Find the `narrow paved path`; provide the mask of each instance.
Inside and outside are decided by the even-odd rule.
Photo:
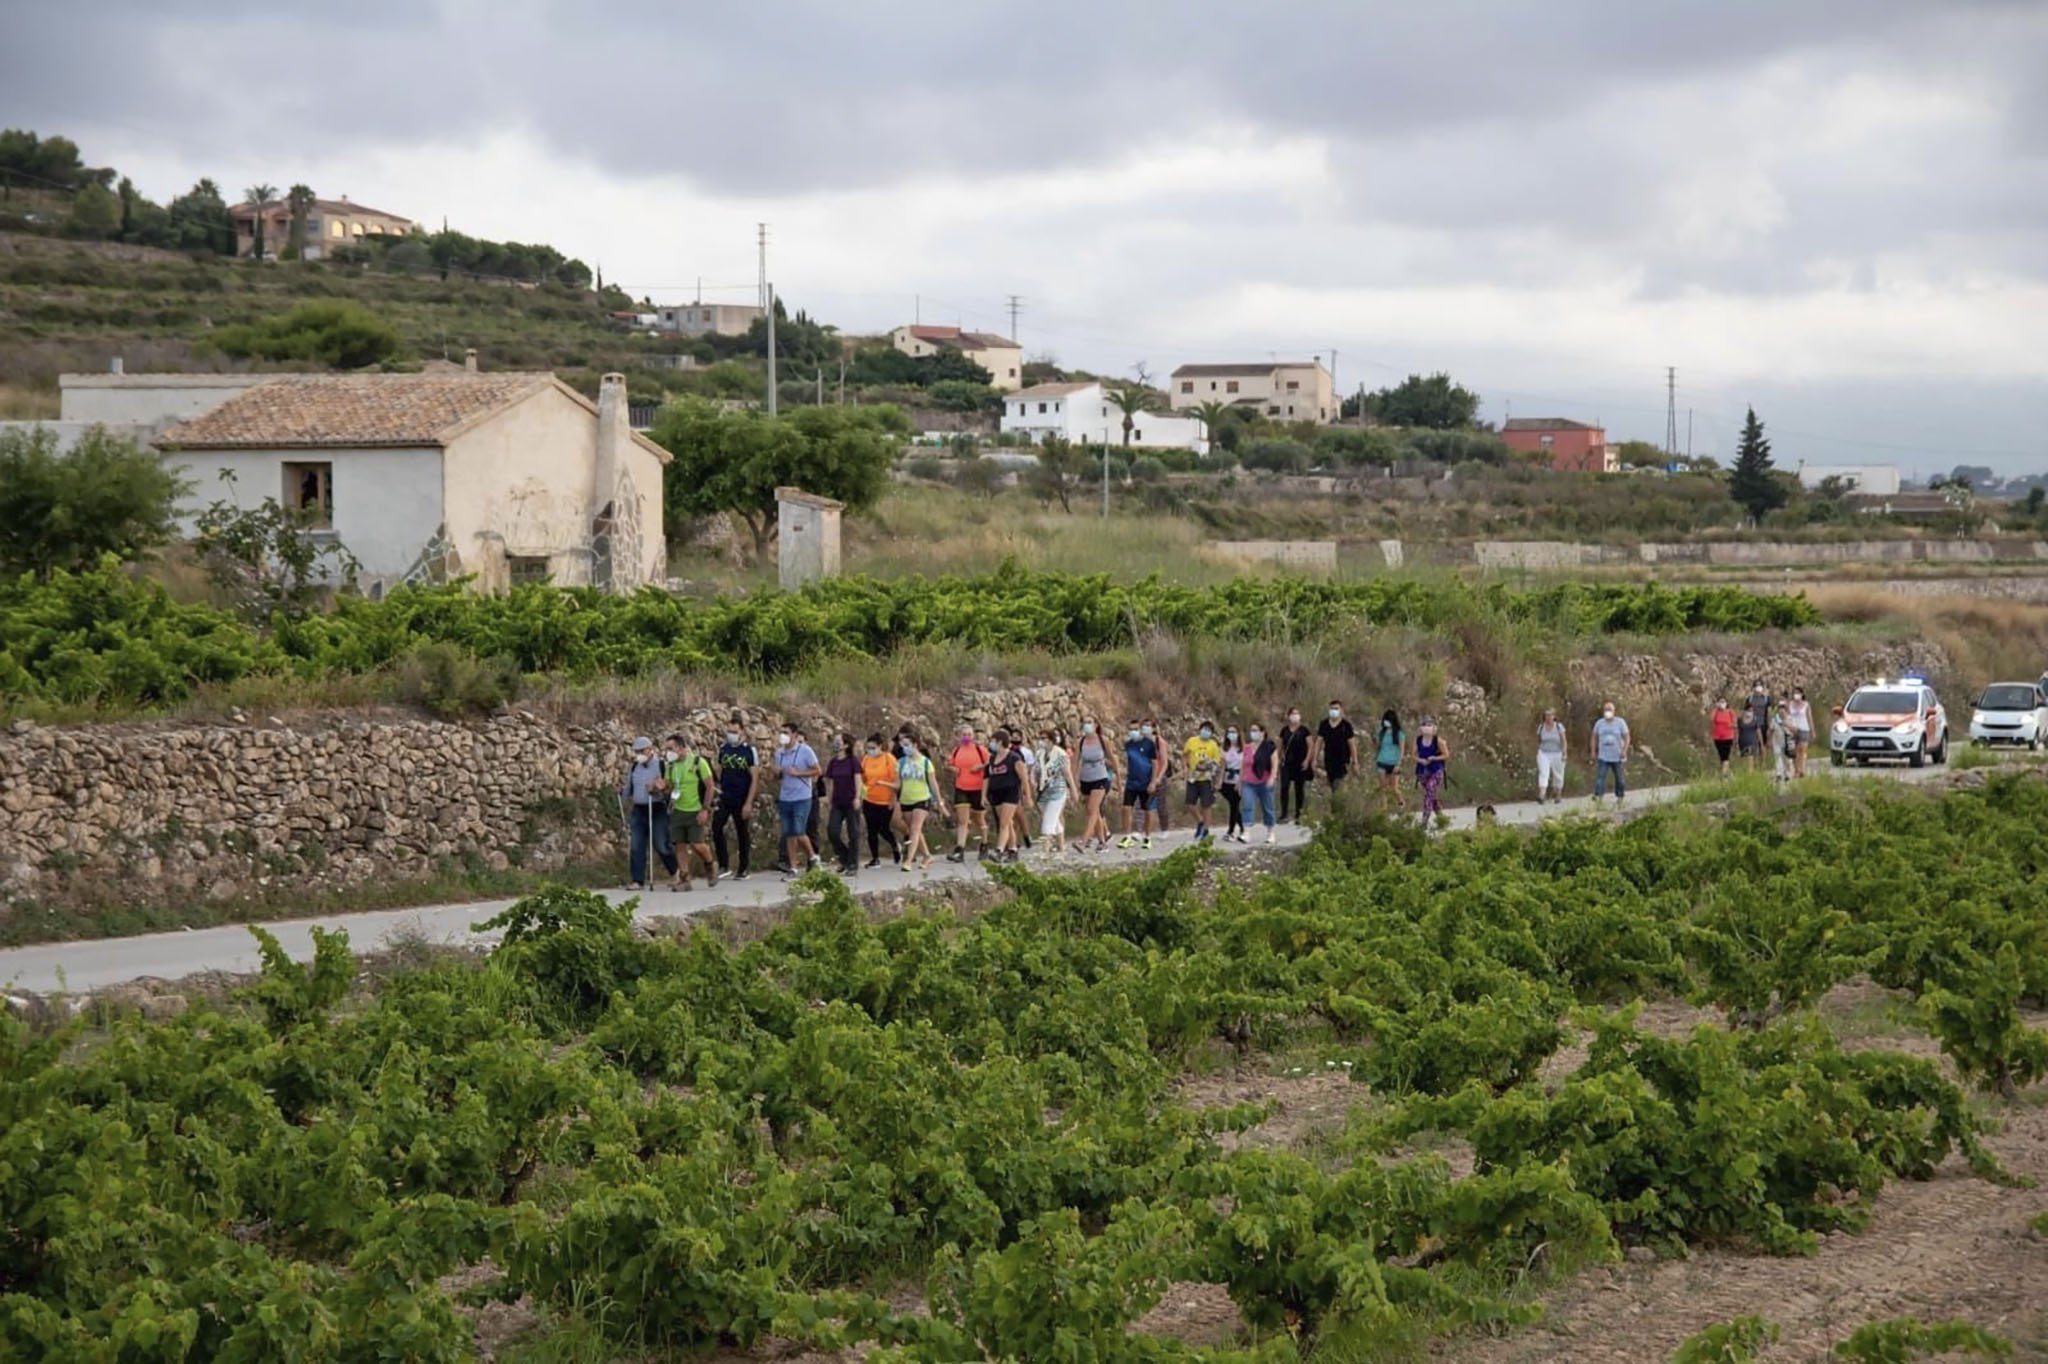
[[[74,941],[0,950],[0,990],[41,994],[86,992],[141,978],[175,979],[203,972],[254,973],[261,966],[254,939],[243,924],[224,926],[123,938]],[[490,940],[470,931],[514,902],[488,900],[264,923],[286,951],[302,961],[312,958],[312,929],[346,929],[357,951],[374,951],[393,937],[447,944]],[[642,918],[681,917],[721,907],[768,907],[788,902],[791,885],[773,871],[756,872],[744,881],[721,881],[716,888],[673,893],[658,891],[640,896],[637,914]],[[1026,854],[1023,865],[1038,871],[1076,871],[1127,866],[1159,858],[1189,843],[1185,824],[1144,850],[1052,857],[1039,850]],[[928,873],[906,874],[887,866],[861,872],[852,882],[857,893],[985,878],[972,856],[964,865],[937,861]],[[1548,805],[1527,802],[1499,804],[1495,809],[1500,823],[1527,824],[1591,808],[1590,799],[1579,797]],[[1631,792],[1631,807],[1676,800],[1688,787],[1672,785]],[[1869,773],[1912,780],[1938,776],[1948,769],[1936,767],[1916,771],[1902,768],[1868,769]],[[1308,840],[1308,830],[1285,824],[1278,829],[1278,847],[1299,847]],[[1248,845],[1216,844],[1226,858],[1265,845],[1262,832]],[[1475,821],[1473,808],[1451,810],[1452,828],[1471,828]],[[634,898],[630,891],[604,891],[615,903]]]

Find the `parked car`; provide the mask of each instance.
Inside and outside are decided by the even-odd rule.
[[[1978,699],[1971,718],[1969,734],[1973,744],[2016,744],[2037,751],[2048,738],[2048,693],[2039,682],[1999,682],[1989,685]]]
[[[1949,729],[1944,708],[1931,685],[1923,677],[1911,676],[1894,681],[1879,681],[1857,689],[1836,711],[1830,737],[1830,762],[1838,767],[1851,759],[1863,765],[1874,759],[1904,759],[1913,767],[1946,761]]]

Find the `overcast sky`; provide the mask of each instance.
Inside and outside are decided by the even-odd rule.
[[[755,222],[771,222],[771,271],[787,301],[854,332],[921,318],[1007,331],[1006,296],[1022,294],[1025,349],[1102,371],[1332,352],[1342,389],[1444,368],[1485,396],[1485,413],[1604,419],[1614,437],[1662,438],[1665,365],[1678,367],[1680,442],[1725,458],[1747,402],[1772,428],[1781,462],[1895,462],[1923,473],[1979,462],[2010,472],[2048,468],[2048,10],[2043,0],[1295,0],[1291,5],[969,0],[617,0],[599,7],[523,0],[363,0],[309,7],[264,0],[0,0],[0,123],[73,136],[90,163],[116,165],[161,200],[210,174],[232,193],[257,180],[292,183],[479,235],[549,242],[654,300],[753,298]]]

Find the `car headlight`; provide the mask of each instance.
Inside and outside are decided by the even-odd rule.
[[[1971,724],[1976,725],[1980,725],[1985,723],[1985,716],[1981,711],[1973,712]]]
[[[1918,720],[1910,720],[1895,725],[1892,731],[1894,735],[1903,736],[1910,736],[1920,730],[1922,722]]]
[[[1837,734],[1845,734],[1849,732],[1849,726],[1846,720],[1837,720],[1833,726],[1833,732]]]

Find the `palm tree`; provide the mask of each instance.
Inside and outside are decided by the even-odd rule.
[[[264,208],[277,197],[277,188],[264,181],[245,190],[245,199],[251,204],[254,211],[254,257],[260,261],[265,257],[265,223]]]
[[[284,255],[285,260],[300,260],[304,256],[307,219],[316,196],[309,186],[301,183],[292,185],[285,198],[291,212],[288,240]]]
[[[1196,406],[1194,411],[1203,423],[1205,437],[1208,442],[1212,453],[1217,449],[1219,433],[1226,413],[1230,410],[1229,405],[1219,400],[1208,400]]]
[[[1122,415],[1122,444],[1127,450],[1132,441],[1135,421],[1139,415],[1152,410],[1154,395],[1150,390],[1140,385],[1132,384],[1109,390],[1108,398]]]

